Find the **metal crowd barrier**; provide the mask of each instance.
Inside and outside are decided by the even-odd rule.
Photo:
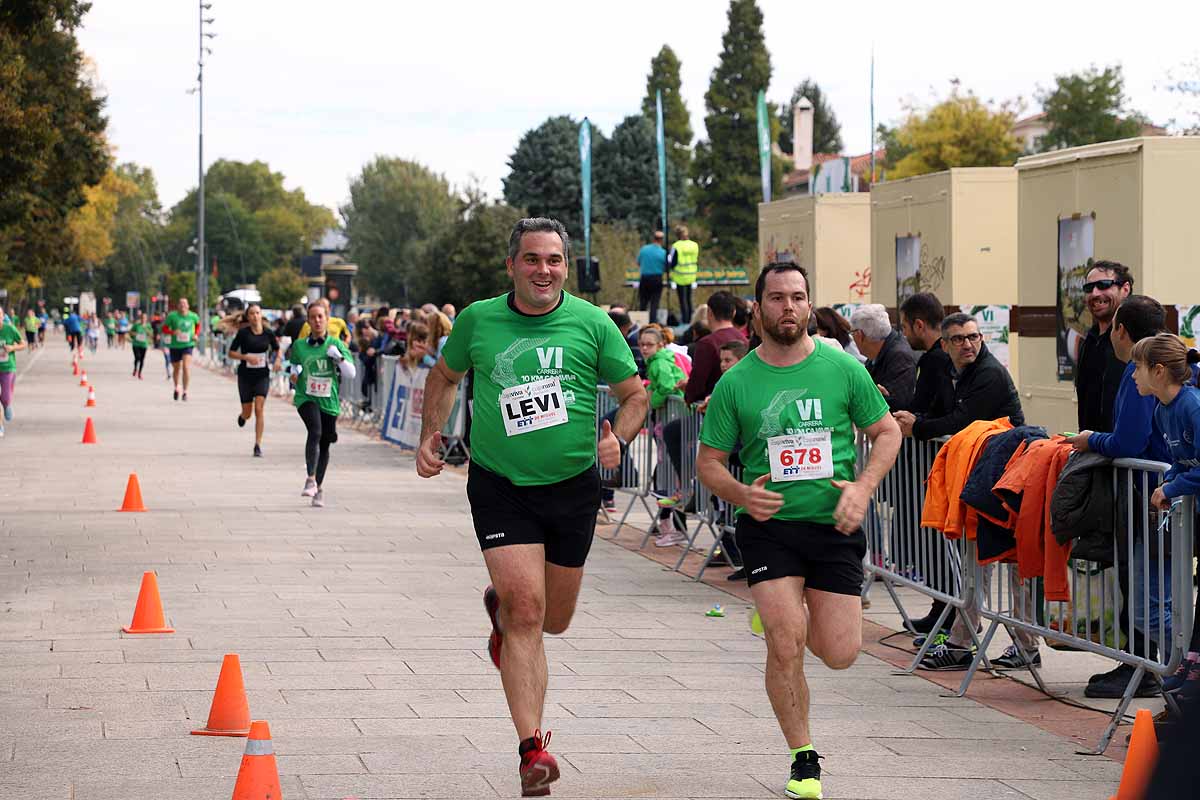
[[[1148,500],[1170,465],[1135,459],[1120,459],[1113,462],[1114,495],[1125,533],[1114,537],[1109,563],[1073,559],[1069,566],[1070,601],[1044,601],[1044,578],[1020,579],[1016,564],[976,565],[981,579],[977,581],[981,618],[990,622],[976,655],[957,693],[965,694],[993,637],[1003,625],[1021,652],[1036,647],[1036,637],[1110,658],[1135,670],[1098,744],[1086,753],[1099,754],[1105,750],[1146,672],[1162,676],[1175,672],[1189,648],[1194,613],[1192,576],[1195,514],[1194,497],[1184,497],[1165,512],[1152,508]],[[1113,565],[1118,570],[1128,570],[1130,592],[1124,616],[1117,581],[1106,580],[1106,570]],[[1035,665],[1029,668],[1040,690],[1051,695]],[[1136,630],[1142,634],[1143,648],[1137,648],[1134,637],[1124,633]],[[1156,643],[1157,654],[1150,653],[1150,642]]]
[[[603,488],[628,499],[610,538],[615,540],[634,508],[639,502],[654,522],[650,530],[654,529],[657,519],[656,506],[652,509],[649,500],[657,450],[648,417],[635,438],[629,442],[629,448],[616,469],[599,469]],[[596,396],[596,428],[599,432],[602,421],[615,413],[619,405],[608,386],[598,386]],[[611,518],[605,509],[605,516]]]

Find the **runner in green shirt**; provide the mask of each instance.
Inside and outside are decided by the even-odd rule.
[[[791,798],[821,798],[819,757],[811,744],[803,660],[805,646],[834,670],[851,666],[861,647],[861,592],[866,541],[861,526],[876,486],[894,463],[901,441],[899,428],[871,377],[853,356],[811,338],[807,331],[811,313],[806,272],[793,262],[765,266],[757,279],[754,313],[763,343],[721,376],[709,401],[703,423],[697,465],[699,479],[716,495],[738,506],[736,536],[753,597],[767,635],[766,689],[791,753],[791,775],[784,792]],[[855,427],[865,433],[872,442],[870,461],[855,478]],[[728,457],[737,445],[744,476],[740,482],[727,468]]]
[[[110,313],[105,316],[103,322],[103,326],[105,331],[107,347],[111,349],[113,347],[116,330],[116,323],[113,315]]]
[[[179,298],[177,310],[168,314],[162,326],[162,333],[169,350],[174,386],[174,399],[186,401],[190,378],[190,364],[196,335],[198,334],[200,322],[198,315],[190,311],[188,298]],[[182,393],[180,379],[182,371]]]
[[[136,320],[131,329],[132,337],[132,347],[134,359],[133,376],[142,379],[142,373],[146,353],[153,341],[153,330],[147,319],[145,311],[139,311]]]
[[[0,437],[4,432],[4,421],[11,421],[13,417],[13,400],[16,372],[16,359],[15,352],[26,348],[27,346],[20,332],[10,319],[4,318],[0,313],[0,344],[4,348],[0,354],[0,406],[3,406],[3,419],[0,423]]]
[[[30,350],[36,349],[38,345],[38,332],[41,322],[32,307],[27,310],[26,316],[24,319],[24,325],[26,341]]]
[[[563,291],[567,273],[568,235],[559,221],[541,218],[520,220],[511,233],[506,267],[515,287],[509,294],[471,304],[459,315],[439,359],[426,380],[417,471],[424,478],[442,472],[441,436],[455,398],[455,386],[474,367],[471,455],[467,491],[477,535],[492,581],[483,600],[493,626],[488,652],[499,669],[519,741],[520,773],[524,795],[545,795],[560,772],[540,733],[547,678],[542,632],[564,633],[573,615],[600,502],[597,454],[603,468],[616,468],[627,441],[637,435],[645,421],[648,405],[629,346],[604,311]],[[597,383],[607,383],[621,405],[614,426],[605,421],[596,445]]]
[[[307,476],[302,496],[312,498],[313,507],[324,507],[324,498],[322,488],[329,460],[330,445],[337,441],[337,420],[340,413],[340,382],[354,379],[356,372],[353,358],[346,344],[336,337],[328,335],[328,317],[324,304],[312,303],[308,308],[309,335],[292,343],[287,358],[291,366],[291,380],[295,388],[294,404],[307,429],[307,436],[305,449]]]

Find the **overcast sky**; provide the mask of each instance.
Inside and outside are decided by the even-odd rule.
[[[559,0],[549,3],[453,0],[414,3],[377,0],[212,0],[215,38],[205,73],[205,159],[265,160],[312,201],[335,208],[347,199],[349,180],[377,153],[418,160],[460,186],[475,175],[492,196],[499,196],[508,156],[523,133],[550,115],[588,116],[606,132],[640,107],[651,57],[667,42],[681,58],[683,90],[698,138],[704,136],[704,93],[719,56],[729,3],[724,0]],[[1028,2],[808,3],[797,0],[760,0],[773,70],[768,99],[785,102],[796,82],[812,76],[827,94],[841,123],[848,153],[869,150],[869,60],[872,39],[876,45],[876,120],[896,121],[906,99],[924,103],[947,92],[953,76],[986,100],[1026,99],[1026,113],[1037,111],[1034,95],[1059,73],[1118,62],[1124,66],[1129,104],[1160,123],[1182,115],[1179,99],[1161,88],[1168,70],[1196,56],[1200,3],[1153,0],[1129,4]],[[108,95],[109,136],[120,158],[153,168],[164,206],[171,207],[197,182],[196,97],[185,93],[196,79],[198,6],[181,0],[97,0],[79,35]]]

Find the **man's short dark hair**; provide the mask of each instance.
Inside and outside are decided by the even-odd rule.
[[[804,279],[806,294],[809,289],[809,282],[806,270],[800,265],[790,261],[776,261],[768,264],[762,268],[757,278],[755,286],[755,300],[761,304],[763,296],[766,278],[769,274],[793,271],[800,273]],[[809,300],[813,300],[810,295]]]
[[[977,322],[971,315],[959,312],[948,316],[943,319],[941,323],[941,332],[944,334],[952,327],[962,326],[968,323]]]
[[[714,292],[707,302],[711,318],[727,322],[732,321],[736,310],[736,301],[733,295],[729,292],[725,290]]]
[[[569,237],[565,227],[562,223],[555,219],[543,217],[534,218],[524,218],[517,221],[511,231],[508,250],[508,258],[515,261],[520,252],[520,242],[525,233],[555,233],[561,238],[563,258],[567,259],[569,252]]]
[[[1117,325],[1122,326],[1132,341],[1136,342],[1164,331],[1166,326],[1166,313],[1164,308],[1156,299],[1143,295],[1131,295],[1119,305],[1113,320],[1114,329]]]
[[[1115,279],[1121,284],[1127,284],[1132,292],[1134,281],[1130,268],[1116,261],[1099,260],[1092,263],[1085,274],[1086,280],[1086,274],[1098,269],[1113,273]]]
[[[750,316],[750,305],[744,298],[735,296],[735,309],[732,321],[735,327],[742,328],[748,324]]]
[[[934,294],[927,292],[921,292],[908,297],[900,307],[900,311],[910,325],[916,320],[922,320],[932,330],[940,327],[945,316],[944,306]]]
[[[748,345],[746,341],[739,338],[726,342],[719,347],[720,351],[728,351],[734,354],[736,358],[741,359],[748,353]]]
[[[621,311],[610,311],[609,316],[619,329],[622,329],[632,324],[631,318],[627,312]]]

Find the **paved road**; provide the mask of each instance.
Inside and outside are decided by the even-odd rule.
[[[301,497],[303,427],[288,404],[270,400],[265,459],[251,459],[252,434],[235,426],[236,391],[231,379],[198,370],[188,403],[173,402],[157,354],[150,353],[144,382],[129,378],[129,352],[102,351],[86,363],[100,403],[92,412],[101,444],[81,446],[85,395],[71,376],[64,345],[55,342],[17,384],[17,415],[0,449],[0,797],[28,800],[204,800],[229,798],[245,740],[188,736],[206,718],[222,654],[240,653],[253,716],[270,721],[286,798],[484,798],[517,796],[515,743],[498,678],[484,651],[488,625],[479,600],[487,578],[471,529],[460,475],[421,482],[404,453],[355,432],[342,432],[327,481],[328,508],[312,510]],[[762,688],[763,643],[748,631],[746,603],[707,586],[692,583],[617,545],[596,542],[574,626],[547,646],[552,676],[546,722],[565,774],[553,792],[562,797],[761,798],[781,797],[788,759]],[[1112,795],[1120,769],[1114,761],[1076,757],[1070,742],[913,676],[897,677],[885,662],[864,655],[852,669],[836,674],[811,661],[816,744],[824,756],[826,797],[844,800],[1061,800]],[[118,631],[131,617],[141,572],[156,569],[173,635],[130,637]],[[138,472],[150,514],[116,514],[129,472]],[[725,619],[707,619],[703,611],[718,601],[730,610]]]

